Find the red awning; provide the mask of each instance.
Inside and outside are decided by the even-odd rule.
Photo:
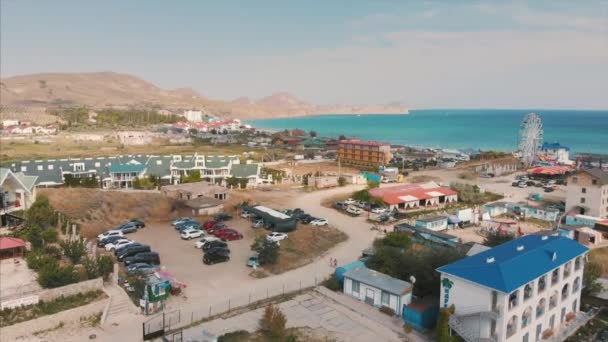
[[[21,247],[25,247],[25,242],[22,240],[17,238],[7,237],[0,237],[0,250],[12,249]]]
[[[545,175],[561,175],[574,170],[570,167],[566,166],[545,166],[541,167],[537,167],[526,170],[526,172],[530,174]]]

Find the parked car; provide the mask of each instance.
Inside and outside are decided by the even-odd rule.
[[[126,266],[130,265],[134,263],[146,263],[154,265],[160,265],[160,258],[158,253],[154,252],[142,252],[126,258],[125,257],[124,262]]]
[[[354,204],[354,205],[358,207],[358,208],[365,209],[369,204],[367,202],[363,201],[359,201]]]
[[[149,246],[145,245],[139,245],[135,246],[131,245],[132,246],[127,246],[121,249],[119,253],[117,254],[117,258],[119,261],[123,261],[124,259],[142,252],[150,252],[151,250]]]
[[[122,235],[111,235],[113,236],[108,236],[100,240],[97,240],[97,246],[100,247],[104,247],[106,244],[114,242],[118,240],[124,239],[124,236]]]
[[[287,238],[288,236],[286,233],[274,232],[267,234],[266,239],[270,241],[277,242],[281,241]]]
[[[122,239],[114,242],[109,243],[104,246],[107,252],[108,251],[113,251],[123,246],[129,245],[134,243],[134,241],[132,240],[126,239]]]
[[[377,214],[382,214],[386,212],[387,210],[388,209],[381,207],[377,207],[379,208],[375,208],[371,210],[372,213]]]
[[[349,205],[343,202],[337,202],[335,203],[334,204],[334,208],[341,210],[343,210],[347,208],[348,206]]]
[[[226,213],[219,213],[214,216],[214,220],[219,221],[227,221],[232,219],[232,216]]]
[[[263,227],[263,225],[264,223],[262,219],[258,219],[258,220],[253,221],[251,227],[254,228],[259,228]]]
[[[120,230],[109,230],[105,232],[98,235],[97,238],[98,240],[102,240],[104,238],[112,236],[121,236],[121,237],[125,234]]]
[[[518,187],[518,186],[520,182],[519,181],[515,181],[510,184],[514,187]]]
[[[134,243],[128,245],[120,246],[120,247],[115,249],[114,252],[115,255],[119,255],[121,253],[127,248],[138,246],[144,246],[144,245],[138,242],[134,242]]]
[[[189,221],[194,221],[194,219],[190,217],[181,217],[172,221],[171,224],[172,225],[174,226],[181,223]]]
[[[204,222],[202,226],[205,230],[212,228],[218,221],[214,220],[208,220]]]
[[[221,223],[217,223],[211,228],[206,231],[210,234],[217,235],[217,232],[227,228],[227,227],[225,224]]]
[[[257,254],[248,258],[247,264],[245,264],[249,267],[259,267],[260,265],[259,259]]]
[[[318,218],[310,222],[311,225],[318,226],[325,226],[329,224],[328,220],[322,218]]]
[[[197,222],[192,221],[194,222],[187,222],[177,225],[176,228],[179,232],[181,232],[185,230],[195,229],[196,230],[201,230],[202,228],[201,224]]]
[[[132,219],[128,222],[134,223],[137,227],[139,229],[144,228],[145,226],[145,224],[143,220],[137,219]]]
[[[150,274],[157,271],[160,267],[157,265],[152,265],[147,263],[141,262],[137,263],[133,263],[129,265],[126,269],[127,274]]]
[[[227,227],[220,230],[217,230],[214,235],[219,238],[222,238],[223,235],[234,232],[234,233],[238,233],[239,232],[231,228],[227,228]]]
[[[301,223],[306,224],[308,224],[316,218],[308,214],[302,214],[298,219]]]
[[[526,182],[519,182],[518,185],[519,188],[527,188],[528,186]]]
[[[236,231],[230,230],[223,230],[223,232],[220,237],[223,241],[230,241],[243,239],[243,235],[240,233]]]
[[[347,205],[351,205],[355,203],[355,200],[351,198],[349,198],[343,202]]]
[[[246,211],[243,211],[240,216],[243,218],[248,219],[250,217],[254,216],[254,214]]]
[[[216,237],[211,236],[205,237],[195,242],[195,248],[202,249],[205,244],[212,241],[220,241],[220,239]]]
[[[353,206],[349,206],[345,211],[352,215],[360,215],[362,212],[362,210],[358,208]]]
[[[230,254],[229,250],[222,248],[218,249],[217,249],[212,253],[206,253],[203,257],[203,263],[209,265],[221,262],[225,262],[230,260]]]
[[[215,248],[226,248],[228,247],[227,243],[222,241],[218,239],[219,240],[211,241],[210,241],[202,245],[202,248],[203,252],[206,252]]]
[[[120,225],[113,229],[122,231],[124,234],[133,233],[137,231],[138,230],[138,226],[136,223],[132,222],[128,222]]]
[[[553,187],[545,187],[544,190],[544,192],[549,193],[554,191]]]
[[[189,240],[193,238],[197,238],[203,236],[203,232],[202,230],[194,229],[186,229],[180,232],[182,233],[180,235],[181,239]]]

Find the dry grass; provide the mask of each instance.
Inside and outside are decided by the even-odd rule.
[[[301,176],[310,173],[314,173],[318,171],[322,172],[326,174],[338,174],[339,171],[344,174],[359,174],[360,170],[352,167],[344,166],[339,167],[337,162],[327,161],[328,162],[311,163],[305,164],[291,163],[279,164],[270,168],[281,170],[289,170],[292,175],[296,175]]]
[[[296,231],[288,233],[289,237],[281,242],[279,253],[279,259],[277,263],[273,265],[265,265],[264,269],[273,274],[279,274],[305,265],[313,262],[315,258],[323,254],[336,245],[348,239],[347,235],[338,229],[331,227],[325,227],[321,228],[317,227],[300,225]],[[266,235],[267,231],[258,231],[258,235]]]
[[[608,247],[603,247],[601,248],[597,248],[592,250],[589,254],[590,260],[596,263],[601,266],[602,272],[602,276],[607,278],[608,274]]]
[[[59,188],[55,189],[41,189],[40,192],[47,195],[53,207],[81,224],[81,234],[86,237],[93,237],[102,232],[109,229],[126,220],[134,218],[139,218],[145,221],[165,221],[170,217],[179,214],[173,201],[158,193],[140,192],[105,191],[94,189],[71,188]]]
[[[465,171],[458,174],[458,178],[460,179],[467,180],[473,180],[477,179],[477,177],[473,172],[469,171]]]
[[[406,180],[410,183],[422,183],[432,181],[439,181],[442,179],[440,178],[435,176],[423,175],[417,175],[409,178]]]

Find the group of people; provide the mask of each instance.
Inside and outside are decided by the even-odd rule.
[[[329,262],[330,267],[335,267],[333,268],[337,267],[337,258],[330,257]]]

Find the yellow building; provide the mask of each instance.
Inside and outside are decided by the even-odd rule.
[[[343,140],[339,142],[338,155],[338,159],[342,164],[347,165],[364,168],[376,168],[388,164],[392,158],[389,144],[382,143],[371,141],[349,140]]]

